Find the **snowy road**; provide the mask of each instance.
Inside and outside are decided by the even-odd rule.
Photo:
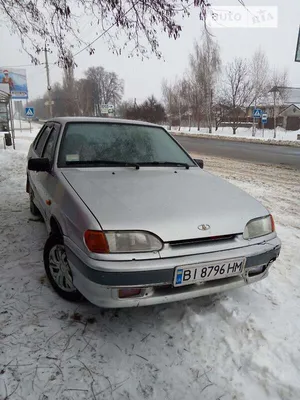
[[[60,299],[49,286],[44,273],[42,254],[46,233],[43,223],[37,221],[30,215],[25,187],[26,152],[30,141],[30,133],[18,133],[17,151],[0,149],[0,399],[52,400],[87,399],[137,400],[144,399],[259,400],[270,399],[299,400],[300,384],[300,172],[292,169],[267,165],[258,165],[216,158],[205,158],[206,169],[227,179],[261,200],[273,213],[283,245],[282,253],[267,279],[256,284],[217,296],[202,298],[186,302],[146,308],[102,311],[88,302],[74,305]]]
[[[258,143],[251,143],[240,141],[226,140],[209,138],[177,136],[174,138],[188,151],[196,151],[203,155],[210,156],[223,157],[240,160],[244,160],[257,163],[281,164],[289,166],[300,170],[300,147],[295,147],[278,145],[274,145]]]

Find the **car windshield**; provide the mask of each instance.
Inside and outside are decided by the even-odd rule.
[[[191,166],[195,166],[192,160],[166,132],[163,128],[157,127],[138,125],[111,123],[89,123],[69,123],[67,124],[60,148],[58,164],[61,167],[70,167],[79,165],[83,167],[93,166],[93,162],[98,167],[126,164],[129,166],[135,164],[159,166]]]

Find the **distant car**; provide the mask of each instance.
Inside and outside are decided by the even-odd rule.
[[[84,297],[98,306],[111,308],[149,305],[199,297],[242,286],[265,278],[280,252],[281,243],[276,234],[273,218],[265,207],[246,193],[227,182],[203,170],[203,161],[193,159],[164,128],[148,123],[115,119],[63,117],[51,120],[45,123],[30,148],[28,156],[27,191],[30,196],[30,207],[33,214],[41,214],[45,221],[49,236],[44,249],[44,263],[47,275],[55,291],[65,299],[76,301]]]
[[[33,117],[32,121],[34,121],[38,122],[39,120],[39,118],[37,117]]]

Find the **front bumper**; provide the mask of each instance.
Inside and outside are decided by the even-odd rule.
[[[272,264],[279,256],[281,245],[280,239],[276,237],[270,240],[254,245],[241,248],[202,254],[180,257],[126,261],[103,261],[91,259],[67,238],[65,238],[65,243],[68,259],[74,278],[74,284],[81,293],[91,302],[101,307],[112,308],[143,306],[189,299],[212,294],[243,286],[260,280],[266,277]],[[239,276],[227,278],[181,287],[173,287],[174,273],[176,267],[200,263],[206,263],[242,257],[246,257],[245,271]],[[118,289],[137,287],[143,288],[140,297],[118,298]],[[258,274],[253,271],[261,266],[262,270]]]

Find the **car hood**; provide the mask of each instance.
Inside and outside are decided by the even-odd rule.
[[[143,230],[155,233],[165,242],[188,239],[242,233],[247,222],[254,218],[267,215],[268,211],[256,200],[246,193],[228,182],[198,168],[183,169],[165,168],[142,168],[138,170],[127,168],[72,168],[61,170],[64,176],[98,220],[103,230]],[[204,230],[198,229],[202,225],[209,225],[210,229]]]

